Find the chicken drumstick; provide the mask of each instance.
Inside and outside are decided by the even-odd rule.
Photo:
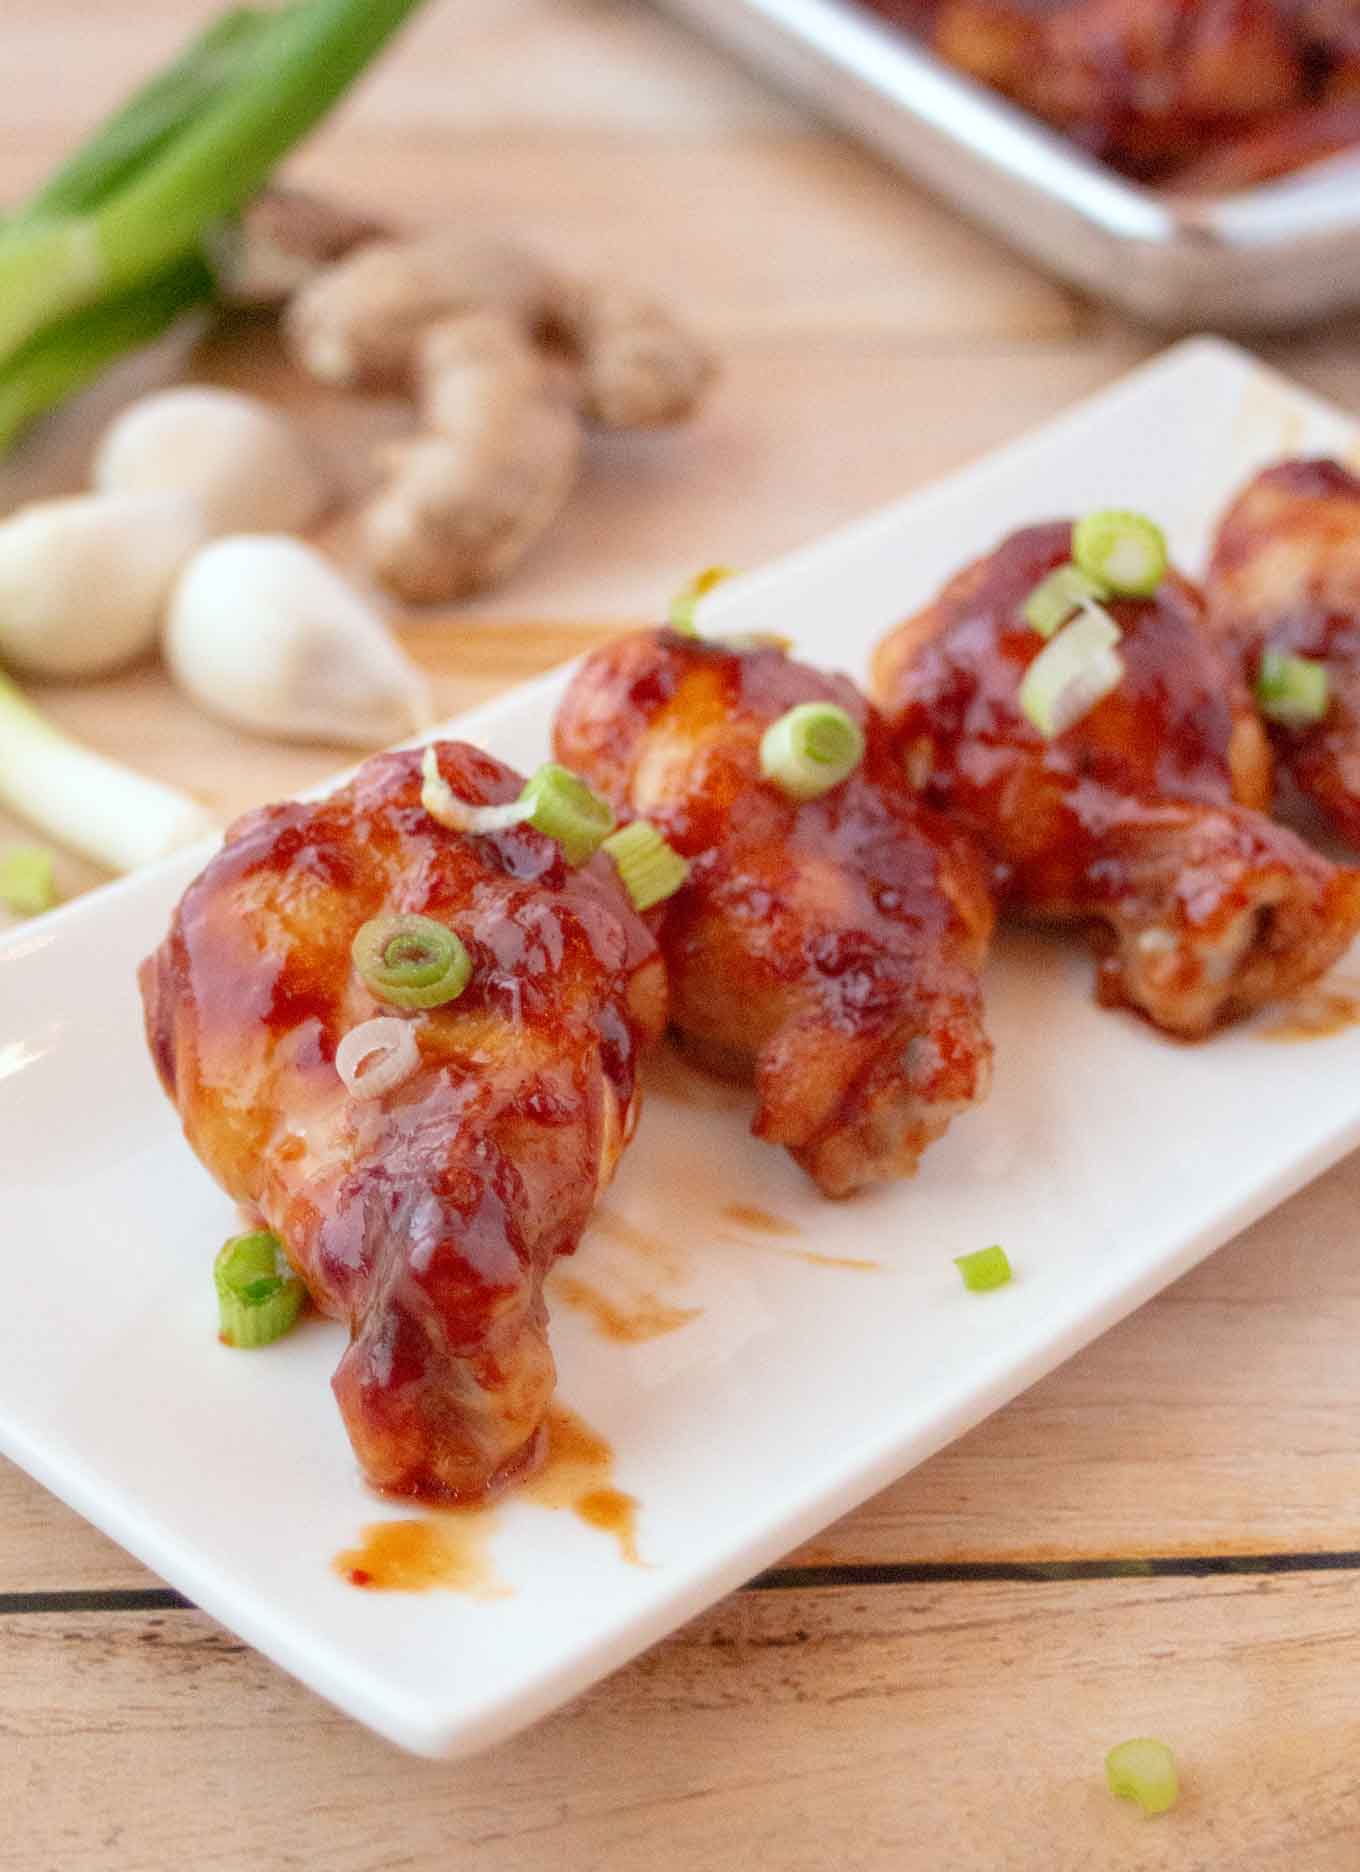
[[[649,818],[691,865],[689,881],[667,904],[660,935],[670,977],[672,1018],[690,1049],[715,1069],[756,1079],[758,1137],[784,1145],[829,1196],[907,1173],[955,1114],[986,1095],[992,1051],[983,1029],[978,974],[994,920],[983,873],[970,841],[920,808],[890,753],[882,721],[847,679],[819,673],[771,648],[735,649],[663,629],[635,634],[595,652],[576,676],[556,720],[557,757],[589,780],[623,816]],[[861,726],[866,746],[860,767],[820,798],[798,801],[761,773],[760,748],[764,731],[797,704],[838,704]]]
[[[629,903],[608,857],[572,870],[555,841],[523,824],[485,837],[452,832],[423,809],[420,752],[378,756],[329,799],[272,806],[244,817],[177,907],[168,938],[140,971],[150,1050],[192,1147],[230,1195],[254,1208],[277,1235],[320,1309],[347,1322],[352,1339],[332,1382],[347,1429],[367,1479],[389,1493],[447,1500],[475,1500],[536,1463],[554,1378],[541,1285],[555,1256],[573,1250],[634,1126],[637,1054],[663,1030],[667,990],[655,940]],[[401,1014],[377,994],[350,954],[355,933],[371,919],[403,915],[432,919],[457,933],[472,960],[472,976],[458,999]],[[409,1021],[417,1048],[408,1077],[373,1097],[340,1076],[336,1051],[347,1031],[382,1015]],[[438,769],[459,799],[481,804],[514,800],[522,783],[508,768],[463,743],[439,744]]]

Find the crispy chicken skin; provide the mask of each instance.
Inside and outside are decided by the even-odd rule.
[[[1343,107],[1360,91],[1360,23],[1353,0],[865,0],[868,5],[924,37],[939,56],[1024,106],[1110,163],[1140,178],[1216,188],[1240,187],[1337,149],[1351,140]],[[1311,120],[1327,114],[1327,128],[1319,133]]]
[[[1311,727],[1268,727],[1280,766],[1351,844],[1360,845],[1360,479],[1331,460],[1290,460],[1273,465],[1255,477],[1228,509],[1217,532],[1206,588],[1210,626],[1249,683],[1254,684],[1263,652],[1277,650],[1325,661],[1329,679],[1329,706],[1323,721]]]
[[[1112,601],[1126,673],[1118,688],[1057,739],[1045,742],[1018,707],[1019,682],[1044,643],[1023,619],[1022,604],[1041,578],[1070,557],[1071,525],[1065,522],[1027,528],[955,577],[929,607],[885,638],[875,657],[874,691],[891,721],[903,762],[929,800],[975,833],[988,848],[1001,909],[1024,917],[1087,924],[1099,955],[1098,993],[1103,1002],[1133,1006],[1166,1031],[1190,1039],[1313,980],[1343,952],[1360,924],[1360,875],[1329,863],[1263,814],[1270,793],[1270,752],[1245,690],[1203,627],[1201,597],[1187,581],[1170,572],[1152,599]]]
[[[660,629],[624,638],[591,655],[572,683],[556,721],[556,754],[608,796],[622,817],[648,817],[692,864],[690,880],[667,904],[660,935],[670,977],[672,1018],[689,1050],[716,1070],[754,1079],[758,1097],[755,1135],[785,1146],[827,1195],[842,1196],[870,1183],[908,1174],[955,1114],[986,1095],[992,1053],[983,1028],[978,976],[994,920],[982,867],[970,841],[920,808],[891,757],[882,721],[848,680],[820,673],[769,648],[741,651]],[[765,728],[795,704],[810,701],[838,703],[862,724],[868,744],[864,764],[845,782],[814,802],[797,803],[760,774],[759,745]]]
[[[420,751],[379,755],[329,799],[272,806],[243,817],[177,907],[167,939],[140,971],[150,1052],[192,1147],[224,1188],[274,1229],[321,1311],[348,1322],[352,1339],[332,1382],[359,1463],[370,1482],[391,1494],[461,1502],[481,1497],[536,1463],[555,1373],[547,1338],[542,1281],[555,1256],[572,1251],[635,1123],[637,1056],[665,1027],[665,978],[655,940],[630,906],[606,857],[572,871],[554,842],[527,826],[480,839],[448,832],[421,808]],[[376,1000],[351,963],[350,941],[362,922],[382,912],[422,913],[450,924],[471,951],[475,974],[459,1000],[411,1015],[422,1058],[414,1076],[378,1098],[351,1097],[333,1064],[338,1040],[361,1021],[400,1012]],[[439,744],[439,767],[457,795],[478,804],[514,799],[522,783],[512,771],[464,743]]]

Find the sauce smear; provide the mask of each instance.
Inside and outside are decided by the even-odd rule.
[[[339,1553],[333,1563],[336,1571],[351,1584],[366,1590],[416,1592],[437,1588],[480,1598],[504,1597],[508,1589],[499,1582],[486,1550],[494,1522],[494,1511],[486,1509],[454,1510],[435,1516],[372,1523],[363,1528],[360,1546]]]
[[[641,1566],[636,1539],[637,1499],[611,1486],[613,1451],[611,1445],[565,1405],[554,1404],[548,1418],[548,1453],[543,1468],[518,1490],[521,1498],[550,1509],[569,1509],[588,1525],[613,1536],[625,1561]]]
[[[578,1276],[559,1273],[554,1280],[555,1296],[588,1317],[604,1336],[618,1343],[631,1344],[642,1343],[676,1331],[701,1315],[702,1309],[673,1306],[654,1293],[640,1293],[623,1303],[617,1302]]]
[[[740,1203],[729,1203],[721,1212],[723,1218],[751,1230],[772,1235],[787,1236],[801,1234],[799,1226],[787,1218],[775,1215],[757,1206]]]

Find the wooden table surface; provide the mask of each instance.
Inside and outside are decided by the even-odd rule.
[[[435,1868],[699,1871],[721,1865],[904,1872],[1352,1872],[1360,1862],[1360,1269],[1354,1252],[1360,1161],[1325,1177],[1013,1405],[570,1708],[485,1759],[455,1766],[407,1759],[330,1709],[188,1605],[19,1472],[0,1464],[0,1867],[31,1872]],[[1044,418],[1157,349],[1157,340],[1069,293],[771,94],[638,0],[437,0],[295,170],[386,214],[512,227],[568,261],[630,273],[683,305],[722,347],[726,377],[703,420],[673,439],[600,445],[568,517],[516,578],[485,602],[402,627],[451,712],[647,615],[697,564],[757,562],[934,477]],[[48,0],[2,26],[0,195],[17,194],[96,113],[209,9],[203,0]],[[46,693],[50,709],[100,747],[189,785],[224,815],[325,775],[340,756],[237,739],[180,702],[155,668],[95,686]],[[1174,1814],[1148,1822],[1104,1790],[1103,1751],[1140,1732],[1175,1745],[1186,1791]],[[2,476],[3,502],[75,476],[97,419],[138,375],[48,428]],[[1294,375],[1360,411],[1360,326],[1338,325],[1265,350]],[[291,392],[264,335],[249,328],[213,337],[186,360],[194,375]],[[305,412],[318,435],[338,447],[344,413],[320,401]]]

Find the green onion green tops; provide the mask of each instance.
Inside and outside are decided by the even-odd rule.
[[[614,816],[609,806],[586,783],[568,769],[556,763],[545,763],[536,770],[524,787],[520,800],[531,808],[528,821],[559,844],[568,863],[579,867],[591,858],[614,827]]]
[[[1089,577],[1069,561],[1046,576],[1031,592],[1022,609],[1025,620],[1041,637],[1049,638],[1089,602],[1098,602],[1111,596],[1109,588],[1102,583]]]
[[[667,842],[654,825],[645,819],[634,821],[603,840],[603,848],[614,861],[635,909],[643,912],[674,894],[688,878],[689,865]]]
[[[1154,593],[1168,569],[1168,553],[1164,535],[1154,521],[1139,513],[1120,510],[1101,510],[1084,516],[1073,528],[1072,555],[1077,568],[1089,578],[1104,584],[1113,595],[1145,597]]]
[[[1260,712],[1269,719],[1286,726],[1307,726],[1324,719],[1329,705],[1329,676],[1325,664],[1313,659],[1268,649],[1261,658],[1255,690]]]
[[[1179,1786],[1174,1756],[1166,1744],[1152,1738],[1135,1738],[1124,1742],[1111,1749],[1105,1757],[1106,1778],[1110,1789],[1116,1796],[1136,1802],[1148,1815],[1168,1811],[1178,1800]]]
[[[1079,720],[1118,685],[1124,673],[1123,661],[1115,647],[1121,633],[1107,613],[1093,605],[1057,633],[1027,668],[1018,693],[1019,707],[1032,726],[1047,739],[1055,738]]]
[[[262,1229],[227,1240],[214,1262],[214,1280],[218,1297],[220,1336],[225,1343],[242,1349],[265,1346],[287,1333],[298,1317],[305,1295],[305,1286],[292,1270],[275,1235]]]
[[[863,733],[856,722],[842,707],[825,703],[807,703],[794,706],[765,730],[760,746],[761,772],[792,798],[805,801],[819,797],[845,781],[861,762],[864,751]]]
[[[669,625],[671,629],[685,635],[698,635],[695,614],[698,602],[720,583],[732,576],[732,568],[724,566],[712,566],[698,573],[676,594],[669,608]]]
[[[462,994],[472,975],[472,960],[464,944],[450,928],[430,917],[408,914],[376,916],[361,926],[354,938],[351,951],[355,967],[375,997],[402,1009],[428,1009],[448,1003]]]
[[[19,915],[36,915],[53,907],[57,900],[52,854],[44,848],[35,846],[12,846],[0,855],[0,902]]]
[[[1011,1282],[1013,1271],[1003,1248],[996,1244],[985,1249],[954,1258],[965,1285],[970,1292],[982,1292],[997,1288]]]

